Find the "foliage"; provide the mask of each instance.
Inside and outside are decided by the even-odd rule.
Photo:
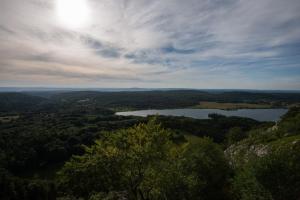
[[[239,103],[266,103],[279,104],[279,107],[288,103],[300,102],[300,93],[275,93],[247,92],[228,92],[224,91],[218,92],[209,92],[197,90],[170,90],[168,91],[149,91],[127,92],[90,92],[86,91],[78,92],[67,92],[54,95],[50,98],[59,101],[63,100],[72,103],[85,99],[89,99],[90,102],[94,102],[98,106],[110,108],[121,108],[144,109],[154,108],[158,109],[188,107],[198,105],[200,101],[220,102]]]
[[[300,142],[295,142],[297,143],[291,145],[280,147],[275,148],[267,155],[259,159],[254,164],[254,174],[259,182],[271,193],[274,200],[282,200],[286,199],[295,200],[299,198],[300,194]]]
[[[286,200],[284,199],[296,200],[299,198],[300,192],[300,147],[299,142],[297,144],[290,146],[278,147],[277,149],[273,149],[270,153],[265,156],[249,161],[249,163],[238,172],[234,180],[233,185],[236,193],[234,194],[238,195],[238,199],[254,199],[263,199]]]
[[[86,197],[95,192],[127,190],[132,198],[139,199],[152,195],[153,191],[152,186],[147,184],[147,180],[151,181],[151,178],[161,170],[161,161],[167,157],[170,141],[170,133],[149,121],[149,125],[142,124],[126,130],[120,130],[114,133],[107,133],[102,140],[96,141],[98,143],[90,148],[86,148],[86,155],[79,157],[74,157],[71,161],[66,164],[61,173],[60,180],[62,186],[76,196],[82,196]]]
[[[295,108],[291,108],[288,113],[284,116],[279,124],[278,133],[278,134],[283,135],[299,135],[300,133],[300,107],[293,107]]]
[[[299,131],[295,130],[295,125],[300,123],[298,112],[295,112],[296,109],[291,109],[278,125],[275,129],[260,130],[249,138],[235,146],[236,151],[232,154],[240,154],[239,161],[243,160],[246,161],[239,165],[235,165],[236,175],[233,180],[233,192],[237,200],[238,199],[262,199],[283,200],[287,199],[296,200],[300,197],[300,143]],[[239,153],[239,152],[241,148],[244,148],[243,153]],[[263,148],[265,153],[259,153]],[[247,146],[251,147],[245,152]],[[251,150],[252,152],[251,156],[248,155]],[[291,132],[287,132],[287,130],[291,130]],[[254,147],[261,147],[255,149]]]
[[[199,139],[198,142],[190,144],[188,149],[184,155],[184,167],[186,175],[189,176],[193,175],[192,179],[194,187],[193,187],[188,199],[226,199],[226,186],[227,182],[230,172],[227,161],[225,159],[224,154],[222,150],[218,145],[214,143],[208,138]]]
[[[259,122],[255,120],[247,118],[237,117],[228,117],[221,115],[213,114],[210,115],[211,119],[196,119],[184,117],[161,116],[157,116],[157,120],[165,127],[185,134],[189,134],[199,136],[201,137],[206,136],[212,138],[215,142],[220,143],[225,142],[226,136],[229,130],[233,128],[237,128],[241,130],[242,137],[240,139],[246,137],[249,130],[263,126],[267,126],[268,127],[274,123],[263,122]]]
[[[7,200],[17,200],[21,199],[26,200],[39,200],[43,199],[48,200],[55,200],[56,198],[56,190],[55,185],[53,182],[38,180],[28,180],[15,177],[10,174],[5,170],[1,168],[0,169],[0,199]]]
[[[247,200],[256,199],[279,200],[300,198],[300,176],[300,146],[300,108],[293,108],[277,123],[260,122],[250,119],[212,114],[210,119],[201,120],[182,117],[157,116],[155,121],[150,118],[115,116],[113,110],[133,108],[168,108],[190,106],[201,101],[264,103],[277,104],[281,105],[299,101],[299,95],[270,93],[270,94],[241,92],[208,93],[201,91],[152,91],[150,92],[131,92],[109,93],[102,92],[40,93],[29,94],[17,93],[0,93],[0,120],[0,135],[0,199],[9,200],[45,200],[55,200],[138,199],[170,199],[174,200],[191,199],[238,199]],[[54,176],[59,169],[59,176]]]
[[[281,107],[295,103],[300,102],[300,93],[284,93],[242,92],[234,91],[230,92],[226,91],[212,92],[196,90],[168,90],[166,91],[149,91],[113,92],[79,91],[70,92],[58,91],[47,92],[43,91],[39,92],[32,92],[22,93],[18,92],[0,93],[0,111],[17,112],[28,112],[33,111],[46,112],[61,111],[66,112],[75,108],[77,109],[77,113],[93,112],[98,109],[103,110],[105,107],[113,110],[134,109],[144,109],[155,108],[159,109],[188,107],[198,105],[200,101],[205,101],[221,103],[235,103],[266,104],[275,105],[275,107]]]
[[[171,132],[163,129],[152,120],[146,124],[141,124],[132,128],[120,130],[113,133],[108,133],[92,147],[86,149],[86,155],[73,157],[70,162],[66,163],[59,176],[60,186],[64,189],[65,193],[87,198],[95,193],[102,193],[108,191],[126,191],[130,199],[209,199],[213,198],[224,199],[224,183],[226,182],[228,174],[228,166],[221,149],[209,139],[205,138],[201,140],[198,144],[191,145],[187,143],[180,145],[172,143],[171,136]]]
[[[243,169],[238,171],[234,177],[232,187],[233,187],[232,191],[233,193],[234,199],[241,200],[272,200],[271,194],[260,184],[254,175],[251,169],[247,168],[248,169]]]
[[[240,127],[234,127],[230,129],[226,135],[226,143],[228,146],[237,142],[245,138],[246,138],[246,136],[245,131],[244,133]]]

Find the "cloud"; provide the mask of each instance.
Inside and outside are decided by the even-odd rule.
[[[165,53],[170,53],[185,54],[190,54],[195,53],[195,50],[191,49],[179,49],[175,48],[172,46],[168,46],[163,48],[162,47],[162,52]]]
[[[107,44],[103,44],[103,43],[97,40],[90,37],[86,37],[82,36],[83,40],[83,44],[90,48],[92,48],[95,52],[96,54],[104,57],[113,58],[119,58],[121,55],[120,51],[122,50]]]
[[[166,0],[162,1],[130,0],[113,1],[109,0],[87,0],[91,13],[90,23],[79,29],[70,29],[60,23],[55,12],[55,1],[45,0],[1,0],[0,5],[0,76],[2,85],[17,83],[23,78],[25,83],[39,85],[56,84],[56,79],[65,79],[60,82],[61,86],[73,86],[79,83],[85,85],[118,87],[121,81],[125,81],[127,86],[159,87],[234,88],[238,87],[253,88],[273,88],[272,84],[281,89],[300,89],[298,82],[300,63],[300,4],[298,0],[205,0],[201,1],[195,0]],[[29,77],[37,81],[29,81]],[[267,77],[268,81],[261,77]]]

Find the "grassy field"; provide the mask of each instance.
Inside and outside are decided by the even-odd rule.
[[[197,144],[202,138],[203,137],[194,136],[196,135],[185,134],[184,136],[187,141],[191,144]]]
[[[202,101],[204,102],[200,102],[198,105],[194,106],[194,108],[205,109],[220,109],[227,110],[244,109],[257,109],[268,108],[272,108],[272,105],[270,104],[266,104],[248,103],[224,103],[214,102],[210,102]]]
[[[15,120],[19,118],[19,116],[7,116],[3,117],[0,117],[0,122],[7,123],[8,122],[12,122],[10,121]]]
[[[300,107],[300,103],[292,103],[294,104],[289,104],[285,107],[289,108],[296,107]]]

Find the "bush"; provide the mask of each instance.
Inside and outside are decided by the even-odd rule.
[[[147,124],[141,124],[134,127],[104,134],[103,138],[95,143],[97,144],[86,149],[86,153],[82,156],[74,156],[70,162],[67,162],[59,174],[59,183],[63,193],[73,195],[77,198],[81,197],[93,199],[103,197],[103,199],[114,199],[116,195],[125,194],[131,199],[141,200],[146,199],[171,199],[175,200],[188,199],[226,199],[225,184],[226,186],[229,170],[223,152],[219,146],[207,138],[201,139],[191,144],[185,142],[178,144],[173,142],[174,139],[171,132],[162,128],[152,120]]]

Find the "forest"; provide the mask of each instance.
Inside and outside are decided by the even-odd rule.
[[[176,200],[207,200],[211,199],[222,200],[298,200],[300,196],[300,109],[297,105],[300,101],[300,93],[272,93],[226,92],[214,93],[190,90],[186,91],[108,92],[32,92],[0,93],[0,199],[7,200],[126,200],[161,200],[165,199]],[[200,101],[234,103],[264,103],[274,107],[289,107],[289,111],[277,122],[261,122],[250,118],[228,117],[212,113],[209,119],[196,119],[184,117],[160,116],[137,117],[133,116],[116,116],[115,111],[154,108],[174,108],[191,107],[197,105]]]

